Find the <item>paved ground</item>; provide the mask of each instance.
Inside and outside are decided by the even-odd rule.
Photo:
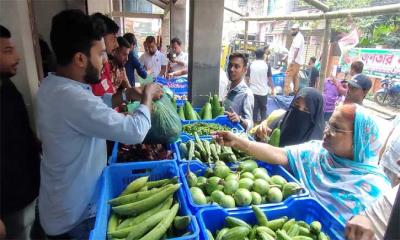
[[[373,101],[366,99],[365,99],[363,103],[365,104],[363,105],[371,111],[371,113],[372,113],[384,119],[389,120],[393,119],[395,116],[400,114],[400,109],[391,107],[389,106],[382,106]]]

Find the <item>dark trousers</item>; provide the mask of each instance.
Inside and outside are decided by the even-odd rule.
[[[267,99],[268,95],[263,96],[254,94],[254,104],[253,117],[253,121],[258,122],[259,122],[258,117],[260,113],[261,116],[261,121],[265,120],[267,115]]]

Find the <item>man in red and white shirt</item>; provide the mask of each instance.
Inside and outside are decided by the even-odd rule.
[[[94,13],[91,17],[96,20],[101,21],[104,23],[106,31],[105,35],[103,36],[106,47],[107,57],[108,55],[108,61],[103,62],[103,68],[101,74],[101,82],[96,84],[92,84],[92,91],[94,95],[98,96],[102,96],[106,93],[110,93],[113,94],[114,92],[113,83],[112,85],[111,68],[109,62],[108,62],[112,57],[114,53],[118,47],[117,36],[119,30],[119,26],[112,20],[106,16],[100,13]]]

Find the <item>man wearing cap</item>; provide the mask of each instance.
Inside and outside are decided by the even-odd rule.
[[[299,31],[299,24],[294,24],[291,29],[291,34],[294,38],[289,51],[288,58],[288,67],[286,72],[286,76],[284,86],[284,93],[287,97],[290,92],[290,83],[294,82],[293,83],[293,90],[295,95],[298,91],[299,87],[299,80],[298,76],[300,67],[304,60],[304,39],[303,35]]]
[[[353,76],[351,80],[347,81],[348,83],[348,92],[345,99],[345,103],[354,103],[362,105],[362,103],[365,97],[369,91],[372,85],[372,83],[368,76],[367,76],[363,74],[358,74],[354,76]]]

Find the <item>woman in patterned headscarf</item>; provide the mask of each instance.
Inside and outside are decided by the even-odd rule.
[[[274,164],[280,164],[289,167],[294,174],[310,192],[311,196],[316,197],[343,223],[352,216],[362,211],[385,191],[390,190],[390,182],[378,166],[379,151],[381,146],[377,124],[370,116],[366,114],[361,106],[350,104],[346,104],[336,109],[325,129],[323,141],[313,140],[303,144],[280,148],[274,147],[267,144],[248,141],[228,132],[218,132],[215,137],[221,144],[235,147],[247,152],[256,158]]]

